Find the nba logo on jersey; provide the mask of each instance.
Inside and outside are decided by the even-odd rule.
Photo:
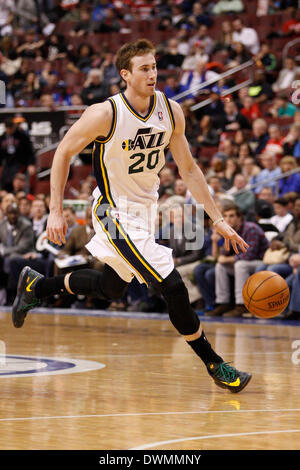
[[[159,120],[162,121],[163,119],[163,114],[160,110],[158,113]]]

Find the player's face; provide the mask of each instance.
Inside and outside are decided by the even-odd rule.
[[[157,77],[157,73],[155,57],[150,53],[142,56],[136,56],[131,59],[131,63],[132,67],[131,71],[127,71],[127,76],[126,81],[128,86],[132,87],[136,92],[136,93],[147,97],[153,95],[155,90]]]

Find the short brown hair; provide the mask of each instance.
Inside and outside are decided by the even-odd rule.
[[[155,54],[155,48],[153,44],[149,40],[145,39],[140,39],[132,43],[127,43],[122,46],[119,50],[117,54],[116,61],[116,67],[119,72],[124,69],[131,71],[132,69],[131,59],[136,56],[141,56],[150,53]]]
[[[234,210],[236,214],[237,217],[243,217],[243,214],[239,206],[238,206],[233,202],[229,201],[225,203],[222,209],[222,213],[224,214],[229,211],[232,210]]]

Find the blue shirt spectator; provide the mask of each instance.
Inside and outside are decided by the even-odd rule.
[[[262,164],[264,168],[257,176],[252,176],[250,180],[250,185],[258,183],[262,183],[253,190],[257,195],[261,191],[263,187],[271,187],[275,195],[277,181],[272,181],[266,182],[271,178],[281,175],[281,168],[276,165],[276,159],[275,155],[265,153],[261,158]]]

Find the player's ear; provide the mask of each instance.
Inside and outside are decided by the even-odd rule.
[[[120,71],[120,75],[122,79],[126,82],[128,78],[129,72],[130,74],[129,70],[125,69],[121,69]]]

